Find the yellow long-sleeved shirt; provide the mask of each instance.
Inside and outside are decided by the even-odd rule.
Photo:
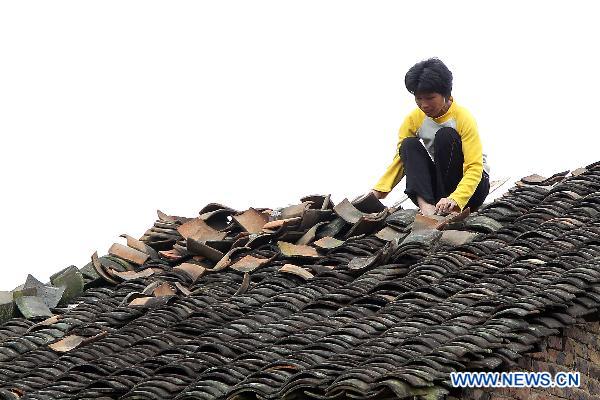
[[[400,145],[406,137],[417,137],[421,139],[432,159],[434,152],[433,144],[436,131],[443,127],[451,127],[456,129],[461,138],[464,158],[463,169],[463,177],[454,191],[448,196],[457,202],[461,210],[463,209],[473,194],[481,179],[483,169],[489,174],[489,167],[486,161],[486,156],[483,151],[475,119],[465,108],[459,105],[453,100],[451,106],[445,114],[437,118],[427,117],[423,111],[417,108],[406,117],[399,130],[399,138],[394,159],[373,189],[383,192],[390,192],[400,181],[404,176],[404,167],[399,154]]]

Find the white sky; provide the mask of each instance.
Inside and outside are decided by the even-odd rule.
[[[475,1],[177,1],[7,1],[0,3],[0,117],[2,189],[0,197],[3,224],[0,230],[0,290],[9,290],[24,282],[27,272],[43,280],[67,265],[85,266],[94,250],[103,256],[123,232],[139,238],[156,220],[156,210],[192,217],[208,202],[220,202],[239,209],[286,206],[308,194],[331,193],[335,202],[365,193],[376,182],[394,156],[399,124],[416,104],[404,86],[404,74],[414,63],[432,56],[439,56],[455,74],[453,97],[476,117],[493,177],[521,177],[535,172],[546,175],[599,161],[596,119],[600,108],[599,27],[595,2]],[[404,194],[400,185],[383,202],[390,206]]]

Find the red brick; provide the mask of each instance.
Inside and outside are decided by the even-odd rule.
[[[563,329],[563,333],[562,336],[567,337],[574,337],[577,333],[577,331],[580,331],[582,327],[576,324],[567,327]]]
[[[532,400],[564,400],[556,396],[543,392],[532,392],[529,399]]]
[[[563,350],[564,348],[563,338],[559,336],[553,336],[548,338],[548,347],[549,347],[556,350]]]
[[[560,352],[557,356],[557,364],[562,365],[566,367],[572,367],[574,362],[574,358],[575,356],[573,352],[569,352],[565,350],[565,351]]]
[[[589,345],[590,348],[599,349],[600,351],[600,335],[593,335],[593,339]]]
[[[550,367],[548,363],[544,361],[539,361],[536,360],[532,361],[532,371],[535,372],[542,372],[549,371]]]
[[[536,360],[545,360],[547,357],[547,355],[545,351],[540,351],[538,352],[529,353],[527,354],[531,359]]]
[[[559,363],[558,360],[559,356],[561,352],[555,349],[549,348],[546,353],[547,354],[546,361],[553,363]]]
[[[540,389],[536,389],[541,392],[550,394],[556,397],[561,398],[564,396],[564,392],[562,388],[561,388],[553,387],[555,388]]]
[[[573,338],[575,341],[586,344],[592,343],[593,339],[594,339],[594,335],[591,335],[585,330],[580,326],[572,326],[574,327],[570,327],[567,331],[568,332],[566,336]]]
[[[587,360],[579,357],[575,357],[574,368],[575,371],[579,371],[582,375],[587,375],[589,372],[589,364]]]
[[[588,359],[591,363],[596,365],[600,365],[600,350],[588,348]]]
[[[593,321],[595,322],[590,322],[585,325],[585,328],[588,332],[593,333],[600,333],[600,322],[598,321]]]
[[[556,372],[572,372],[574,368],[561,365],[555,365],[555,368]]]
[[[566,352],[565,350],[565,359],[563,365],[567,367],[572,367],[574,363],[575,354],[572,352]]]
[[[572,338],[569,337],[565,339],[565,344],[564,351],[568,353],[569,352],[571,352],[581,357],[586,358],[588,357],[588,350],[587,346],[586,346]]]
[[[532,367],[532,361],[530,357],[526,356],[518,359],[517,362],[518,369],[521,370],[531,371]]]
[[[517,388],[515,392],[515,399],[520,400],[528,400],[530,397],[531,393],[531,389],[529,388]]]
[[[589,393],[579,388],[570,388],[571,397],[569,397],[570,399],[577,400],[589,400]]]
[[[474,400],[489,400],[490,398],[490,393],[486,390],[483,388],[474,388],[472,389],[468,389],[467,398]],[[465,392],[467,391],[466,389]]]
[[[507,397],[514,399],[516,395],[516,388],[504,387],[506,388],[499,388],[493,389],[493,395],[499,395]]]
[[[590,377],[596,379],[600,380],[600,365],[592,363],[590,364],[589,375]]]
[[[587,389],[589,393],[594,394],[600,395],[600,382],[596,379],[589,377],[585,377],[585,380],[582,376],[582,383]]]

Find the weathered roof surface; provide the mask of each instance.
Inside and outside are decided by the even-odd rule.
[[[127,245],[114,245],[107,256],[97,257],[80,271],[86,288],[77,298],[63,297],[56,307],[45,306],[54,316],[47,319],[47,312],[24,319],[19,305],[5,308],[13,317],[0,326],[0,399],[120,398],[124,399],[305,398],[327,399],[436,397],[448,391],[450,371],[495,368],[509,365],[546,337],[596,311],[600,301],[600,165],[593,165],[546,179],[532,175],[477,213],[432,218],[415,217],[415,211],[388,209],[371,196],[334,205],[328,196],[307,196],[302,203],[281,209],[250,209],[242,212],[217,204],[206,205],[196,219],[163,214],[139,241],[125,234]],[[71,267],[47,285],[36,284],[40,292],[19,288],[19,299],[46,301],[45,293],[75,294],[79,276]]]

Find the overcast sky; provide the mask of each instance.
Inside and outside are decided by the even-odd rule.
[[[241,210],[253,207],[279,207],[298,202],[304,194],[331,193],[335,202],[363,194],[373,186],[393,158],[400,123],[416,104],[404,86],[404,74],[415,62],[434,56],[441,58],[454,74],[453,97],[475,116],[491,168],[491,179],[525,176],[535,172],[547,175],[599,161],[596,119],[600,108],[599,26],[594,2],[476,1],[171,1],[77,1],[8,1],[0,3],[0,128],[2,157],[0,290],[9,290],[22,283],[29,272],[45,282],[51,274],[70,265],[85,266],[94,250],[103,256],[123,232],[139,238],[156,220],[156,210],[192,217],[208,202],[219,202]],[[383,202],[390,206],[402,196],[403,181]]]

